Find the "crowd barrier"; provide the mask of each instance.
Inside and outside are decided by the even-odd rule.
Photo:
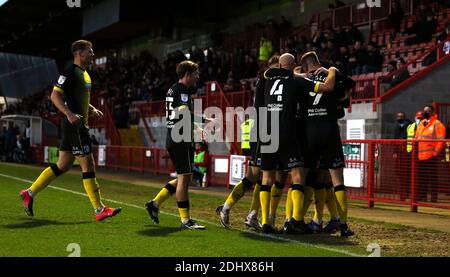
[[[450,209],[450,140],[440,140],[443,146],[441,153],[433,160],[419,161],[418,156],[419,150],[418,141],[396,140],[387,140],[343,140],[343,148],[346,162],[345,175],[345,181],[350,199],[366,201],[369,208],[373,207],[375,203],[390,203],[410,206],[410,211],[417,211],[418,207],[429,207]],[[174,167],[165,149],[150,147],[112,146],[94,146],[93,151],[96,162],[101,167],[159,174],[168,174],[175,171]],[[211,159],[208,175],[209,186],[229,186],[230,169],[230,155],[210,155]],[[36,162],[45,162],[45,147],[33,147],[33,157]]]

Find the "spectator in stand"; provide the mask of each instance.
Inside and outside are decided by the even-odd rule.
[[[273,49],[272,43],[271,41],[267,39],[265,35],[262,35],[260,40],[259,49],[259,59],[260,65],[262,65],[271,57]]]
[[[265,34],[267,39],[272,43],[275,41],[275,42],[279,42],[280,35],[279,32],[279,27],[275,20],[271,17],[273,16],[269,16],[267,19],[265,28],[264,29]],[[275,52],[273,48],[271,52]]]
[[[319,49],[321,48],[321,44],[322,42],[326,42],[326,38],[322,32],[318,29],[317,29],[312,36],[311,41],[309,41],[313,44],[309,47],[312,49],[307,51],[309,51],[313,50],[313,46],[317,48],[315,49]]]
[[[432,105],[426,105],[424,108],[423,119],[418,126],[414,137],[419,140],[418,145],[418,188],[419,192],[417,201],[427,201],[427,195],[429,191],[431,194],[431,202],[437,202],[438,195],[436,186],[439,179],[438,174],[438,170],[442,157],[445,144],[442,140],[446,138],[446,128],[438,119],[438,117]]]
[[[361,31],[351,23],[349,27],[348,26],[346,31],[347,35],[347,41],[351,44],[353,44],[358,41],[363,41],[363,37]]]
[[[380,52],[376,43],[372,41],[368,44],[367,48],[368,52],[367,67],[367,73],[372,72],[377,72],[381,71],[381,69],[383,61],[383,57]]]
[[[443,7],[448,9],[449,7],[450,9],[450,0],[437,0],[438,4]]]
[[[349,63],[350,53],[349,55],[347,46],[343,45],[341,45],[339,49],[340,50],[335,61],[335,64],[336,66],[340,71],[342,73],[345,75],[351,75],[351,69]]]
[[[24,163],[25,161],[26,154],[24,140],[22,135],[18,134],[16,135],[15,146],[13,151],[12,158],[13,162],[20,163]]]
[[[366,74],[367,72],[367,68],[368,54],[366,50],[362,48],[361,43],[362,45],[361,41],[356,41],[354,44],[354,51],[350,56],[349,62],[352,69],[352,74],[355,75]]]
[[[203,187],[207,187],[207,176],[208,170],[210,163],[209,153],[207,147],[207,145],[203,142],[199,143],[199,142],[195,143],[194,163],[193,178],[199,186]]]
[[[434,13],[429,5],[422,1],[420,2],[416,16],[417,19],[413,26],[407,30],[407,33],[411,35],[415,35],[415,37],[409,38],[406,42],[407,45],[410,45],[430,42],[433,34],[436,32],[437,24]]]
[[[394,28],[395,35],[397,35],[401,30],[401,23],[404,18],[405,14],[403,9],[400,4],[399,0],[395,0],[391,2],[391,12],[388,18],[391,24]]]
[[[396,124],[394,134],[394,139],[407,139],[408,133],[407,135],[407,130],[408,126],[412,123],[411,120],[407,119],[405,113],[403,112],[398,112],[396,116]]]
[[[406,63],[405,62],[403,58],[398,58],[396,64],[399,69],[403,67],[403,69],[399,72],[391,77],[393,77],[393,78],[391,82],[391,87],[394,87],[410,77],[410,74],[407,67],[404,67]]]
[[[324,41],[321,41],[319,50],[315,52],[317,53],[317,55],[319,58],[319,60],[325,62],[326,64],[329,59],[329,54],[327,45],[327,41],[323,40]]]
[[[256,62],[255,58],[250,55],[246,55],[245,58],[244,67],[244,71],[243,78],[254,78],[256,75],[259,69],[258,63]]]
[[[291,22],[286,19],[285,16],[281,16],[281,18],[279,26],[280,34],[283,36],[291,36],[292,26]]]
[[[328,63],[333,66],[336,65],[336,62],[339,58],[339,51],[336,47],[335,41],[330,39],[330,40],[327,41],[328,57]]]
[[[333,9],[345,6],[346,4],[343,2],[339,0],[335,0],[334,3],[330,3],[328,7],[330,8],[328,9]]]
[[[28,120],[25,125],[24,138],[26,142],[26,144],[30,145],[31,139],[31,130],[30,123]]]
[[[450,53],[450,39],[449,39],[445,41],[443,45],[443,53],[446,55]]]
[[[234,75],[232,71],[230,71],[228,75],[228,77],[226,83],[224,85],[224,91],[227,92],[236,90],[236,89],[239,84],[239,83],[234,77]]]
[[[349,43],[346,31],[341,26],[337,26],[335,32],[336,33],[334,42],[335,41],[337,45],[335,46],[339,47],[343,45],[348,45]]]
[[[19,133],[17,129],[14,124],[15,123],[11,121],[9,122],[8,123],[8,128],[5,135],[5,145],[6,161],[10,161],[9,162],[13,161],[13,156],[14,150],[16,147],[16,137]]]
[[[402,68],[405,64],[404,58],[400,58],[396,61],[390,61],[388,64],[388,70],[389,74],[388,77],[384,78],[381,83],[381,87],[380,87],[382,92],[386,91],[389,89],[394,87],[410,77],[409,71],[408,71],[407,67],[405,67],[401,70],[398,72],[394,74],[393,73],[397,71],[397,68]]]

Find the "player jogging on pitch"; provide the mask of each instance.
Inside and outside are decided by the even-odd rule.
[[[176,72],[180,80],[173,85],[168,91],[166,95],[166,124],[167,128],[166,147],[170,157],[176,169],[177,174],[177,178],[170,181],[164,186],[154,199],[145,204],[145,206],[152,221],[159,224],[159,209],[163,202],[168,199],[171,195],[176,194],[176,199],[179,213],[181,220],[181,227],[185,229],[205,229],[205,227],[198,224],[191,219],[189,210],[190,206],[188,192],[188,187],[192,178],[192,167],[194,160],[194,152],[192,132],[193,124],[193,105],[191,95],[191,90],[196,84],[199,78],[198,65],[191,61],[184,61],[177,65]],[[177,133],[174,129],[178,124],[183,124],[182,133],[190,138],[188,141],[176,139]]]
[[[22,198],[25,211],[29,216],[33,216],[33,201],[36,195],[50,184],[55,179],[62,174],[68,171],[72,167],[75,157],[79,162],[82,172],[83,184],[86,192],[95,211],[95,218],[99,221],[114,216],[120,212],[122,208],[111,208],[104,205],[101,201],[100,188],[97,180],[95,176],[95,165],[91,147],[91,142],[89,134],[88,118],[89,112],[95,116],[99,117],[103,116],[103,113],[90,104],[91,80],[89,75],[86,70],[88,66],[92,64],[94,55],[91,41],[79,40],[72,44],[71,50],[74,57],[74,62],[59,77],[54,86],[51,96],[51,100],[61,113],[65,115],[62,121],[62,137],[59,150],[59,157],[57,163],[46,168],[35,181],[30,188],[20,191],[20,197]]]

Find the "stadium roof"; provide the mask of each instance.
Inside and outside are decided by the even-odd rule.
[[[81,0],[82,8],[69,8],[65,0],[9,0],[0,7],[0,52],[7,52],[52,57],[59,61],[69,58],[70,54],[68,50],[71,42],[82,37],[83,11],[93,7],[105,0]],[[88,34],[85,38],[94,40],[96,46],[113,47],[116,43],[120,44],[132,38],[151,33],[152,28],[157,30],[164,26],[181,25],[196,28],[205,28],[206,24],[219,22],[228,18],[230,13],[237,10],[236,7],[242,4],[240,0],[216,1],[202,0],[180,1],[146,1],[129,0],[120,2],[120,21],[96,32]]]
[[[81,30],[82,9],[70,9],[63,0],[47,0],[43,1],[29,0],[10,0],[0,7],[0,51],[7,52],[49,56],[56,57],[60,55],[60,47],[67,44],[67,42],[79,37]]]

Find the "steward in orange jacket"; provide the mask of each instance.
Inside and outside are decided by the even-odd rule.
[[[428,140],[442,140],[446,138],[446,129],[444,125],[438,120],[438,116],[433,112],[428,119],[424,118],[419,124],[415,134],[415,138],[419,140],[424,140],[418,142],[418,156],[419,160],[427,160],[431,158],[436,156],[443,151],[445,145],[444,142],[434,141],[425,141]]]

